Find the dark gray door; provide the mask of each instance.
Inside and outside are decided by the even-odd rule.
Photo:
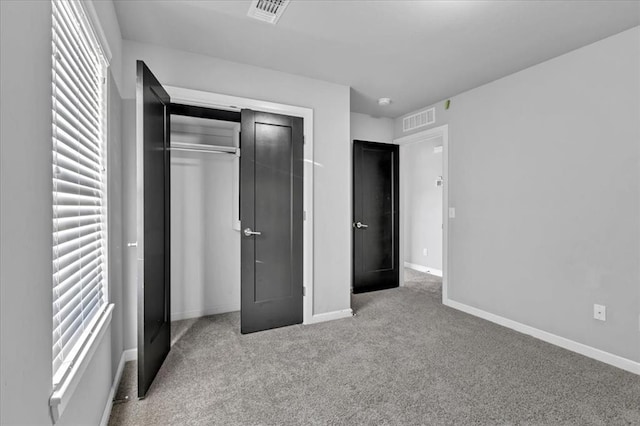
[[[136,105],[138,157],[138,220],[142,220],[142,226],[138,226],[138,286],[138,396],[143,399],[170,349],[170,182],[169,141],[170,129],[169,110],[170,98],[161,85],[142,61],[137,61],[137,82]]]
[[[395,287],[399,285],[399,147],[395,145],[354,140],[353,157],[353,292],[358,293]]]
[[[302,265],[303,241],[303,119],[242,109],[241,124],[241,152],[240,167],[242,240],[241,245],[241,333],[247,333],[300,323],[303,318],[303,269]]]

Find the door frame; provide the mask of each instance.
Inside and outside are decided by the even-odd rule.
[[[448,300],[449,266],[449,223],[450,219],[449,214],[449,134],[448,123],[444,125],[432,128],[406,136],[394,139],[393,143],[399,145],[402,152],[402,147],[411,144],[425,142],[432,139],[441,137],[443,142],[442,160],[443,162],[443,198],[442,206],[443,212],[442,216],[443,220],[442,263],[442,300],[444,304]],[[400,254],[401,264],[404,265],[404,248],[405,232],[403,216],[401,213],[400,218]],[[401,171],[400,176],[400,207],[403,208],[405,201],[405,193],[404,188],[405,184]],[[404,285],[404,266],[400,270],[400,286]]]
[[[170,96],[172,102],[225,110],[236,111],[243,109],[251,109],[257,111],[287,115],[303,118],[303,134],[304,138],[303,159],[304,163],[303,188],[303,210],[304,214],[303,227],[303,284],[304,288],[303,305],[303,324],[310,324],[317,321],[313,321],[313,218],[313,177],[315,164],[313,154],[313,109],[253,99],[183,88],[174,86],[163,85]]]

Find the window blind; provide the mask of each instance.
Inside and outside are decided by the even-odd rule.
[[[106,204],[105,81],[106,62],[95,35],[81,5],[74,1],[52,0],[52,81],[53,155],[53,381],[54,389],[65,377],[107,304],[107,229]]]

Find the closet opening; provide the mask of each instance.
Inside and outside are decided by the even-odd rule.
[[[240,126],[241,116],[240,112],[171,103],[170,108],[170,183],[171,297],[172,344],[190,327],[189,321],[174,323],[179,321],[240,310],[240,274],[241,262],[240,245],[241,241],[239,208]]]

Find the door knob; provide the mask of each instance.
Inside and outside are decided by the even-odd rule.
[[[252,231],[251,228],[245,228],[243,232],[246,237],[248,237],[254,235],[261,235],[261,232],[257,231]]]
[[[355,222],[353,226],[358,229],[364,229],[368,228],[368,225],[364,224],[359,221],[357,222]]]

